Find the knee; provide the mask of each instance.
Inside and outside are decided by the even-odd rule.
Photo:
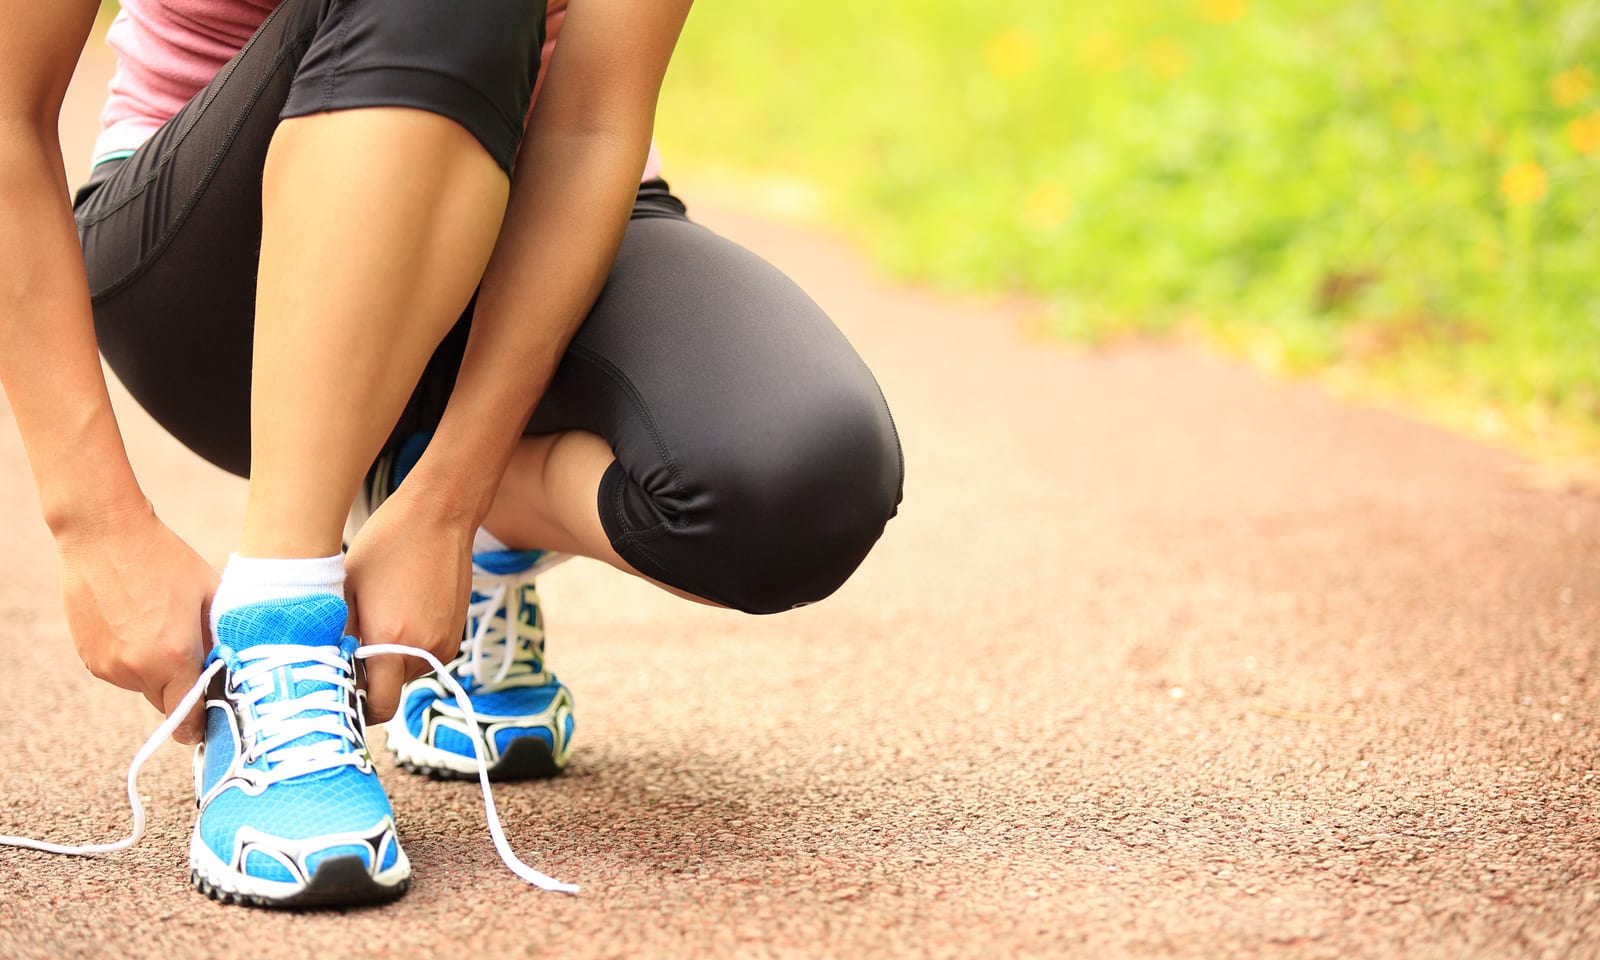
[[[657,499],[656,504],[666,521],[634,544],[656,568],[653,576],[707,599],[749,613],[775,613],[822,600],[838,589],[861,564],[899,507],[904,461],[890,413],[874,388],[869,398],[818,397],[781,424],[731,437],[724,432],[715,449],[679,464],[681,497]]]
[[[712,600],[748,613],[776,613],[822,600],[836,591],[862,563],[883,532],[901,500],[901,450],[886,409],[876,410],[831,410],[802,429],[780,432],[727,449],[716,462],[704,465],[710,504],[684,532],[703,534],[694,545],[701,558],[695,569],[712,573]]]

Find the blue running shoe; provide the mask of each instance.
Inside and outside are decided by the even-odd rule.
[[[473,587],[462,649],[446,667],[466,690],[479,723],[471,727],[435,674],[422,677],[402,687],[400,711],[386,726],[388,744],[400,766],[413,772],[446,779],[473,779],[478,776],[473,741],[483,747],[491,780],[547,778],[559,774],[569,762],[574,725],[572,693],[545,667],[543,618],[533,576],[566,557],[548,552],[507,550],[475,553]]]
[[[475,553],[473,586],[462,651],[447,667],[467,691],[480,724],[471,730],[438,679],[431,674],[407,684],[402,691],[400,711],[386,727],[388,744],[400,766],[413,772],[446,779],[476,779],[477,773],[472,739],[483,744],[492,780],[549,778],[560,773],[569,762],[574,724],[572,691],[545,669],[543,619],[533,577],[570,557],[550,551],[506,551]],[[360,528],[403,481],[426,450],[430,435],[418,433],[381,453],[362,484],[347,521],[346,542],[352,542]]]
[[[410,865],[398,842],[392,810],[367,748],[355,663],[356,639],[343,636],[347,613],[344,600],[332,594],[248,605],[221,616],[211,659],[226,662],[207,693],[205,741],[194,756],[199,813],[190,848],[193,884],[218,901],[270,907],[323,907],[389,900],[402,895],[409,884]]]

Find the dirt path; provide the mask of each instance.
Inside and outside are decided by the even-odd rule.
[[[1082,356],[1021,342],[1005,312],[952,303],[873,281],[846,251],[814,236],[707,209],[700,217],[781,264],[829,309],[878,372],[902,427],[909,460],[906,507],[860,575],[831,602],[779,618],[751,619],[681,604],[592,564],[563,567],[546,580],[554,663],[580,699],[579,755],[566,778],[497,792],[514,846],[542,869],[585,886],[579,898],[535,894],[502,869],[489,845],[476,792],[385,771],[417,877],[411,895],[390,908],[331,915],[276,915],[215,906],[186,888],[186,842],[193,812],[187,753],[169,746],[146,769],[152,833],[132,852],[89,861],[0,850],[0,957],[127,956],[762,956],[1600,956],[1600,502],[1521,488],[1511,458],[1397,417],[1355,408],[1179,348],[1140,347]],[[112,838],[126,829],[121,770],[156,718],[138,699],[96,684],[76,664],[57,605],[52,560],[13,427],[0,428],[0,654],[7,662],[0,831],[75,840]],[[242,485],[203,466],[133,411],[124,418],[133,457],[162,513],[214,560],[224,557],[239,523]],[[71,117],[92,117],[94,93],[77,90]]]

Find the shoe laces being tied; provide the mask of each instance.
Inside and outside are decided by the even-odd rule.
[[[264,645],[244,649],[237,654],[238,665],[229,675],[228,697],[241,706],[240,727],[244,768],[241,775],[263,785],[345,765],[364,765],[367,760],[355,703],[355,681],[351,657],[355,655],[354,647],[339,648],[290,645]],[[257,760],[265,760],[266,770],[250,768]]]
[[[353,675],[343,654],[327,650],[326,657],[316,655],[319,648],[283,644],[279,650],[254,659],[236,673],[235,685],[259,707],[283,714],[284,730],[258,731],[246,741],[246,749],[267,760],[274,780],[355,761],[359,754],[351,750],[359,736],[348,696],[336,706],[333,699],[353,689]],[[226,662],[218,658],[208,665],[168,717],[153,732],[136,753],[127,770],[126,785],[134,823],[129,836],[103,844],[63,845],[20,836],[0,836],[0,844],[68,855],[96,855],[130,848],[144,836],[145,811],[137,790],[137,772],[189,714]],[[518,859],[506,840],[492,795],[483,745],[474,737],[473,743],[488,828],[496,850],[510,871],[531,884],[549,891],[578,893],[578,886],[554,880]],[[396,644],[378,644],[359,647],[352,655],[356,660],[385,655],[412,656],[426,661],[449,691],[468,724],[476,725],[477,719],[465,690],[436,657],[420,648]],[[268,695],[267,685],[251,680],[287,666],[297,688],[307,679],[317,679],[318,693],[298,691],[275,704],[261,701]],[[265,724],[263,709],[255,724]]]

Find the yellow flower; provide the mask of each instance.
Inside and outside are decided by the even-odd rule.
[[[1235,21],[1243,17],[1248,12],[1249,4],[1248,0],[1200,0],[1201,15],[1207,20],[1218,23],[1223,23]]]
[[[1523,206],[1532,204],[1542,199],[1548,192],[1548,175],[1542,166],[1535,162],[1522,162],[1509,167],[1502,176],[1500,182],[1500,192],[1509,204],[1515,206]]]
[[[1049,182],[1041,185],[1031,192],[1023,202],[1022,219],[1031,227],[1040,232],[1048,232],[1061,226],[1070,214],[1073,206],[1072,196],[1065,186],[1058,182]]]
[[[1093,72],[1108,73],[1118,70],[1125,60],[1126,53],[1119,39],[1111,33],[1104,31],[1098,31],[1087,35],[1080,45],[1080,56],[1085,65]]]
[[[1552,97],[1559,106],[1573,106],[1589,98],[1595,91],[1595,76],[1587,66],[1577,66],[1557,74],[1551,81],[1550,88]]]
[[[1152,72],[1158,77],[1165,80],[1171,80],[1181,76],[1188,70],[1188,53],[1176,39],[1162,37],[1152,41],[1146,51],[1148,64]]]
[[[992,74],[1004,78],[1016,77],[1031,71],[1038,62],[1038,44],[1032,35],[1021,29],[1012,29],[995,34],[986,42],[983,53],[986,66]]]
[[[1394,104],[1391,109],[1391,118],[1395,126],[1404,133],[1414,133],[1420,130],[1425,122],[1425,114],[1416,104],[1409,101],[1402,101]]]
[[[1493,273],[1501,271],[1505,266],[1505,251],[1499,243],[1481,239],[1473,248],[1473,256],[1477,267],[1484,272]]]
[[[1438,180],[1438,167],[1434,160],[1426,154],[1421,152],[1413,152],[1407,159],[1407,169],[1411,180],[1421,185],[1431,185]]]
[[[1583,154],[1591,154],[1600,153],[1600,111],[1573,119],[1566,127],[1567,138],[1574,149]]]

